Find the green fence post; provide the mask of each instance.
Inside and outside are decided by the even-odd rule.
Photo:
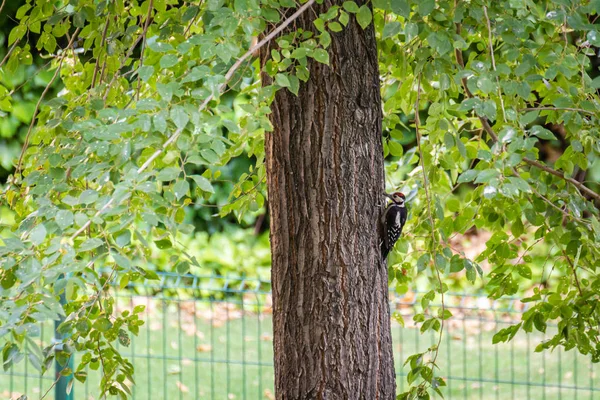
[[[57,381],[55,387],[55,400],[74,400],[74,391],[72,387],[70,393],[67,393],[67,389],[69,382],[73,379],[73,375],[65,376],[61,376],[61,371],[66,367],[60,365],[58,361],[55,361],[55,368]],[[55,351],[59,351],[63,349],[62,344],[60,344],[66,336],[63,335],[58,332],[58,327],[65,319],[61,317],[60,319],[55,321],[55,340],[56,344]],[[73,371],[74,362],[73,360],[73,356],[70,356],[68,363],[68,367]],[[64,292],[60,296],[60,304],[62,305],[66,304],[66,298]]]

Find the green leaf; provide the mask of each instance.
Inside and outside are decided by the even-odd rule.
[[[435,8],[435,0],[422,0],[418,2],[418,11],[421,16],[426,16],[430,14]]]
[[[158,37],[159,36],[153,36],[148,39],[146,43],[149,49],[156,52],[167,52],[175,49],[173,47],[171,44],[157,41]]]
[[[153,118],[153,125],[156,130],[164,134],[167,128],[167,124],[165,116],[163,113],[158,113],[160,114],[156,114]]]
[[[421,272],[426,269],[429,264],[430,260],[430,255],[428,254],[422,254],[417,261],[417,268],[418,272]]]
[[[290,82],[288,78],[285,74],[278,73],[275,77],[275,82],[280,86],[284,87],[288,87],[290,86]]]
[[[128,245],[131,241],[131,233],[128,229],[124,231],[120,232],[115,239],[116,244],[120,247],[122,248]]]
[[[205,158],[210,164],[217,164],[220,160],[216,153],[213,150],[209,149],[202,149],[200,153],[204,159]]]
[[[30,241],[36,246],[38,246],[43,243],[47,233],[47,231],[44,225],[45,224],[39,224],[32,229],[29,236]]]
[[[187,195],[189,190],[189,183],[185,180],[180,180],[174,185],[173,189],[177,200],[179,200],[183,197]]]
[[[347,26],[347,25],[349,21],[349,17],[348,13],[344,12],[345,11],[340,11],[339,21],[343,26]]]
[[[520,217],[515,220],[511,226],[511,231],[513,235],[517,238],[521,236],[524,232],[524,226],[522,222]]]
[[[341,32],[343,29],[340,23],[334,21],[328,23],[328,27],[331,31],[336,32]]]
[[[181,171],[179,168],[173,167],[167,167],[160,171],[157,176],[157,180],[162,181],[170,181],[174,180],[180,175]]]
[[[289,78],[290,84],[289,90],[296,95],[298,95],[300,83],[299,79],[295,76],[293,75],[291,75],[287,77]]]
[[[516,266],[518,274],[527,279],[531,279],[532,277],[532,272],[530,267],[526,265],[522,264]]]
[[[274,23],[278,23],[280,19],[280,15],[278,11],[272,8],[263,6],[260,11],[261,12],[261,16],[267,21]]]
[[[85,241],[79,246],[78,251],[82,252],[92,250],[104,244],[104,243],[101,239],[97,238],[90,238]]]
[[[59,210],[56,215],[55,220],[59,227],[63,230],[67,228],[72,225],[73,225],[74,221],[74,216],[72,212],[68,210]]]
[[[314,20],[313,23],[317,29],[321,32],[323,32],[325,29],[325,23],[323,19],[322,18],[318,18]]]
[[[481,90],[484,94],[487,94],[492,92],[495,91],[495,85],[492,81],[491,79],[486,76],[481,76],[477,81],[477,88]]]
[[[497,177],[500,175],[499,171],[498,171],[494,169],[488,169],[481,171],[478,175],[476,181],[475,179],[475,183],[487,183],[491,181],[492,179]]]
[[[184,129],[189,121],[189,117],[187,113],[183,107],[175,105],[176,106],[173,106],[170,112],[170,116],[173,121],[177,127],[177,128],[182,129]]]
[[[442,32],[432,32],[427,38],[429,45],[437,52],[441,55],[443,55],[451,51],[453,47],[451,42],[447,34]]]
[[[419,27],[417,24],[413,23],[407,23],[405,27],[405,31],[406,39],[407,40],[409,41],[418,36],[419,32]]]
[[[329,55],[327,51],[323,49],[319,48],[313,51],[313,53],[312,57],[317,61],[324,64],[329,65]]]
[[[188,273],[190,269],[190,265],[187,261],[183,261],[183,262],[178,263],[176,267],[177,272],[182,275]]]
[[[600,47],[600,33],[596,30],[589,30],[587,34],[587,39],[593,46]],[[600,12],[600,9],[595,11]]]
[[[371,23],[372,19],[372,14],[370,9],[368,5],[364,5],[359,8],[359,9],[356,15],[357,20],[360,26],[364,29]]]
[[[403,146],[399,143],[398,143],[393,140],[389,140],[388,143],[388,147],[391,155],[398,157],[402,156],[404,151]]]
[[[8,43],[7,43],[10,47],[15,41],[19,40],[24,36],[27,31],[27,27],[24,25],[19,25],[15,26],[11,31],[9,35]]]
[[[446,206],[449,211],[453,212],[457,212],[460,208],[460,203],[458,199],[454,198],[451,198],[446,201]]]
[[[553,133],[547,129],[541,126],[537,125],[536,125],[531,128],[530,132],[541,139],[550,140],[554,140],[556,139]]]
[[[387,23],[384,28],[382,34],[382,39],[384,39],[395,36],[396,35],[400,32],[401,26],[399,22],[395,21],[389,23]]]
[[[460,175],[457,181],[457,183],[461,183],[470,182],[474,180],[478,176],[479,172],[478,170],[467,170]]]
[[[409,18],[410,12],[410,7],[407,0],[391,0],[391,8],[392,10],[395,14],[403,16],[405,18]]]
[[[172,247],[172,244],[170,240],[168,239],[163,239],[154,242],[157,247],[162,250],[167,249]]]
[[[111,252],[111,255],[115,261],[118,266],[128,270],[131,268],[131,264],[129,259],[120,254],[116,252]]]
[[[517,130],[511,126],[506,126],[500,131],[499,135],[499,139],[501,143],[509,143],[514,139],[517,137]]]
[[[91,204],[95,202],[98,198],[99,196],[97,191],[93,190],[89,189],[91,190],[86,190],[82,192],[79,198],[79,202],[83,204]]]
[[[344,1],[343,6],[343,8],[347,11],[351,13],[356,13],[359,11],[359,7],[357,5],[354,1]]]
[[[196,184],[202,191],[210,193],[214,193],[214,190],[209,180],[204,177],[200,175],[190,175],[190,178],[193,179]]]
[[[150,66],[143,66],[138,69],[138,75],[142,81],[147,82],[153,74],[154,72],[154,67]]]
[[[101,317],[94,322],[93,327],[95,329],[99,331],[100,332],[106,332],[110,329],[111,329],[113,325],[108,318],[104,317]]]

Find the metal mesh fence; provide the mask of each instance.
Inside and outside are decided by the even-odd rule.
[[[273,381],[272,322],[268,282],[253,280],[230,280],[214,277],[186,277],[164,274],[159,282],[134,285],[123,291],[115,291],[118,310],[131,309],[138,305],[145,305],[144,318],[146,322],[127,348],[118,348],[135,366],[135,384],[130,384],[134,399],[273,399]],[[511,342],[492,345],[492,335],[520,318],[523,310],[517,301],[490,302],[485,296],[446,295],[446,305],[454,315],[446,324],[437,361],[448,384],[443,393],[447,399],[600,399],[600,382],[593,364],[575,351],[534,352],[535,346],[545,338],[542,334],[518,334]],[[393,342],[399,393],[407,388],[406,377],[409,368],[402,366],[407,356],[424,351],[438,340],[437,332],[421,333],[412,323],[412,315],[419,310],[419,293],[411,293],[401,297],[391,296],[391,308],[404,316],[406,327],[392,322]],[[50,390],[55,378],[50,371],[42,376],[25,360],[11,369],[0,373],[0,399],[16,399],[24,393],[31,399],[40,398],[55,399],[54,391]],[[76,382],[73,390],[77,399],[96,399],[100,372],[88,370],[88,381],[83,384]],[[52,323],[41,326],[40,340],[44,346],[50,344],[54,333]]]

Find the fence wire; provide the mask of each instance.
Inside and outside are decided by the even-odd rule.
[[[140,305],[146,306],[143,316],[146,322],[141,328],[138,336],[133,336],[129,347],[118,347],[121,354],[132,362],[135,368],[135,384],[130,384],[134,399],[180,400],[197,399],[274,399],[273,376],[272,323],[269,282],[251,279],[181,276],[174,274],[161,274],[160,281],[132,284],[125,290],[114,290],[118,312]],[[509,343],[491,344],[494,333],[520,319],[525,306],[514,299],[492,302],[484,296],[448,294],[445,303],[454,316],[446,322],[437,363],[447,383],[444,393],[446,399],[600,399],[600,386],[595,367],[588,358],[574,351],[534,352],[536,345],[546,338],[543,334],[519,334]],[[405,359],[412,354],[425,351],[439,339],[436,332],[420,333],[419,328],[412,323],[412,316],[421,309],[419,293],[411,292],[402,296],[391,295],[391,310],[404,316],[406,327],[392,321],[393,344],[399,393],[407,388]],[[54,381],[54,374],[49,371],[43,376],[25,360],[9,370],[0,372],[0,399],[17,399],[25,393],[29,399],[42,398]],[[101,371],[88,370],[88,379],[84,384],[76,382],[73,389],[77,399],[96,400]],[[53,323],[41,325],[39,340],[43,346],[50,344],[53,336]],[[51,390],[46,399],[61,400]]]

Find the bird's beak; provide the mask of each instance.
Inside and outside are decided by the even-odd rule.
[[[393,199],[392,195],[389,194],[384,192],[383,195],[387,197],[392,200],[393,200]]]

